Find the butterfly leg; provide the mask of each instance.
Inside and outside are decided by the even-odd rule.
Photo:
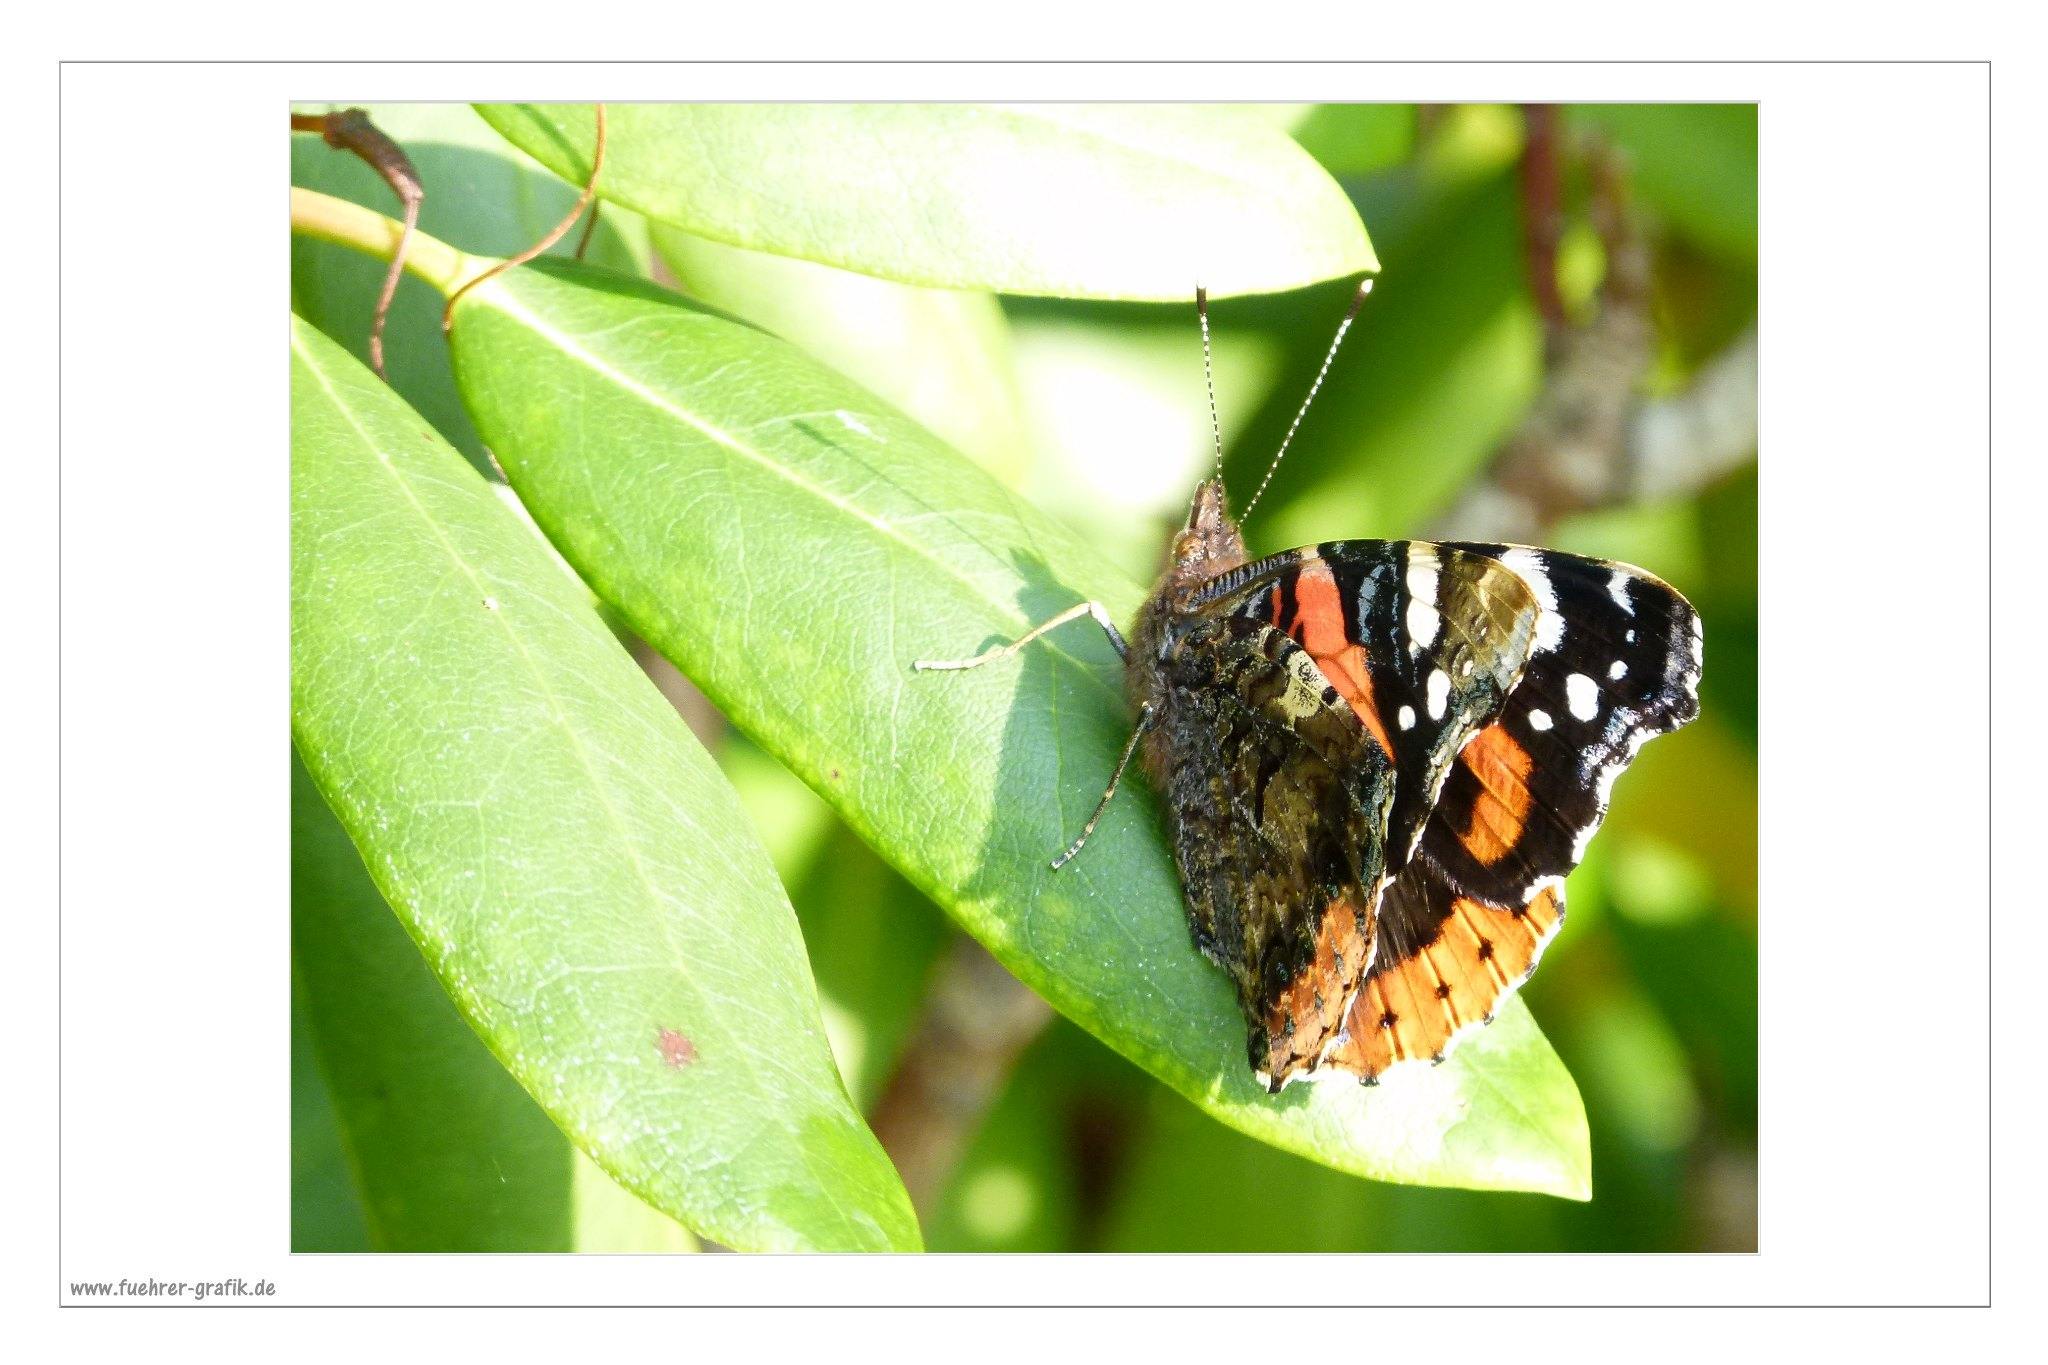
[[[1103,606],[1099,602],[1088,601],[1077,604],[1036,627],[1009,644],[995,647],[973,657],[956,660],[917,660],[912,664],[917,671],[958,670],[976,667],[1011,655],[1036,638],[1060,626],[1083,616],[1092,616],[1105,632],[1120,658],[1128,658],[1128,645]]]
[[[1122,752],[1101,800],[1075,840],[1059,855],[1052,860],[1051,867],[1056,871],[1077,855],[1089,838],[1113,797],[1122,776],[1143,737],[1155,721],[1156,713],[1151,703],[1146,703],[1141,709],[1134,729]]]

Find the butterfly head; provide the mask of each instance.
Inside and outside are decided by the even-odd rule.
[[[1194,495],[1185,527],[1175,536],[1171,547],[1168,568],[1169,577],[1178,582],[1200,581],[1243,564],[1246,559],[1244,543],[1236,525],[1227,512],[1225,490],[1220,479],[1211,479],[1199,485]]]
[[[1169,558],[1168,577],[1170,584],[1187,585],[1243,565],[1247,558],[1241,534],[1227,511],[1222,477],[1224,450],[1216,400],[1205,288],[1197,287],[1196,298],[1215,454],[1214,474],[1197,488],[1185,528],[1175,537]],[[1372,286],[1371,278],[1361,279],[1316,376],[1245,511],[1247,517],[1263,495],[1328,372],[1342,342]]]

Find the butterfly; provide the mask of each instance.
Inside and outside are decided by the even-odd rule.
[[[1226,504],[1212,376],[1208,384],[1220,472],[1201,484],[1128,640],[1099,602],[1080,602],[1012,642],[967,659],[916,662],[917,669],[973,668],[1007,657],[1056,626],[1090,615],[1123,658],[1134,727],[1096,809],[1054,869],[1081,852],[1135,754],[1162,798],[1194,944],[1233,980],[1247,1028],[1247,1056],[1254,1075],[1274,1093],[1293,1080],[1345,1076],[1370,1084],[1403,1063],[1438,1062],[1529,976],[1565,918],[1564,882],[1602,820],[1614,780],[1647,740],[1695,717],[1704,650],[1701,620],[1680,593],[1641,568],[1521,545],[1347,539],[1251,560]],[[1371,286],[1361,285],[1273,464],[1277,467]],[[1210,373],[1206,292],[1196,291],[1206,374]]]

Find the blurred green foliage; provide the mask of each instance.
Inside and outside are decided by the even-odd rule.
[[[1034,1041],[981,1124],[924,1230],[931,1250],[1736,1250],[1756,1247],[1757,482],[1754,462],[1687,499],[1572,517],[1551,538],[1558,547],[1647,566],[1689,595],[1706,622],[1707,662],[1698,722],[1650,746],[1616,787],[1611,816],[1569,884],[1570,920],[1525,991],[1533,1012],[1582,1089],[1593,1138],[1592,1201],[1377,1185],[1338,1173],[1227,1130],[1063,1019]],[[1525,277],[1515,179],[1523,123],[1513,107],[1330,106],[1271,110],[1351,194],[1371,232],[1385,273],[1247,534],[1255,554],[1323,538],[1424,535],[1521,417],[1542,381],[1542,331]],[[1027,459],[1004,458],[999,474],[1147,578],[1193,481],[1210,460],[1197,335],[1188,306],[1003,299]],[[818,980],[828,1032],[854,1100],[871,1110],[912,1027],[923,990],[951,930],[943,916],[863,845],[806,788],[742,738],[713,743],[790,892]],[[1752,105],[1574,106],[1565,129],[1619,150],[1654,252],[1657,359],[1649,387],[1673,392],[1756,318],[1756,111]],[[1234,490],[1257,483],[1341,314],[1351,285],[1342,281],[1290,294],[1229,300],[1215,308],[1217,386]],[[323,1068],[294,1028],[294,1246],[308,1250],[364,1245],[362,1202],[334,1133]],[[1574,224],[1560,263],[1566,297],[1589,298],[1602,266],[1584,230],[1583,186],[1567,186]],[[1128,415],[1127,427],[1083,420],[1106,410]]]

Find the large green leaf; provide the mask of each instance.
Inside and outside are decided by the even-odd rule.
[[[357,845],[375,881],[477,1034],[558,1125],[620,1183],[699,1232],[739,1248],[913,1248],[919,1236],[901,1183],[849,1102],[823,1035],[813,983],[789,905],[725,782],[672,710],[609,635],[584,593],[470,467],[379,381],[313,328],[295,319],[293,345],[293,733],[309,772]]]
[[[316,1062],[314,1042],[300,983],[294,973],[291,995],[291,1144],[290,1221],[292,1250],[322,1252],[370,1250],[368,1227],[344,1145],[333,1098]]]
[[[1584,1115],[1570,1078],[1517,1002],[1442,1067],[1413,1069],[1378,1088],[1315,1084],[1267,1096],[1245,1065],[1243,1025],[1227,982],[1193,950],[1152,799],[1132,782],[1079,860],[1057,874],[1047,866],[1093,805],[1128,729],[1116,657],[1093,628],[1079,624],[1001,664],[962,674],[914,674],[913,659],[965,655],[1089,596],[1129,620],[1141,593],[1089,548],[888,407],[781,341],[648,287],[595,270],[543,267],[503,275],[464,297],[452,336],[457,379],[477,423],[540,525],[582,575],[748,732],[818,790],[863,837],[1060,1010],[1232,1126],[1343,1169],[1386,1179],[1587,1195],[1589,1179]]]
[[[1240,109],[1201,106],[1087,105],[628,104],[607,106],[607,149],[598,191],[605,197],[687,231],[737,246],[803,258],[913,284],[1100,299],[1189,300],[1199,282],[1217,296],[1275,291],[1378,268],[1358,213],[1327,172],[1271,122]],[[587,105],[481,105],[480,112],[513,143],[572,182],[587,180],[595,144],[595,108]]]
[[[566,1138],[469,1028],[372,883],[355,849],[295,758],[292,764],[293,979],[308,1037],[307,1056],[294,1055],[293,1090],[330,1096],[329,1129],[347,1155],[347,1184],[370,1247],[404,1251],[690,1250],[696,1243],[679,1224],[622,1190]],[[300,1175],[295,1165],[293,1246],[301,1250],[345,1249],[309,1206],[301,1218]],[[314,1151],[323,1134],[295,1119],[295,1158],[302,1136]],[[320,1188],[316,1172],[308,1172],[309,1195]]]

